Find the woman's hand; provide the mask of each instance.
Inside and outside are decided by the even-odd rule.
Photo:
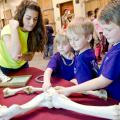
[[[30,52],[29,53],[25,53],[25,54],[18,55],[18,60],[20,60],[31,61],[33,57],[34,53]]]

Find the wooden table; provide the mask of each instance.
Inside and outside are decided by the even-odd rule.
[[[43,108],[38,108],[40,109],[36,109],[29,112],[24,115],[11,119],[14,120],[104,120],[106,119],[96,118],[98,117],[93,117],[86,115],[81,114],[74,112],[62,109],[58,109],[52,108],[53,109]],[[117,104],[118,102],[110,98],[106,101],[103,100],[96,97],[92,96],[78,94],[74,94],[70,96],[70,99],[78,103],[86,105],[98,105],[96,106],[110,105]],[[19,93],[16,95],[11,97],[5,98],[3,97],[2,88],[0,88],[0,104],[8,106],[11,106],[13,104],[23,104],[27,102],[40,93],[36,93],[31,95],[27,95],[23,93]],[[43,73],[44,72],[39,69],[31,67],[32,68],[27,68],[12,74],[11,75],[27,75],[32,75],[32,76],[28,84],[29,85],[31,85],[35,87],[41,87],[42,85],[41,83],[37,83],[34,78],[41,74],[42,75]],[[58,85],[63,86],[72,86],[73,84],[68,81],[61,79],[56,78],[52,78],[53,87],[54,86]]]

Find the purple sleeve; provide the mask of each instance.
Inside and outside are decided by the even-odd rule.
[[[115,55],[112,54],[109,58],[106,58],[105,62],[104,60],[104,64],[101,72],[102,75],[111,80],[113,80],[120,79],[120,54],[113,54]]]
[[[50,60],[47,66],[47,68],[50,68],[54,71],[57,69],[60,58],[60,54],[58,53],[57,53],[53,55]]]

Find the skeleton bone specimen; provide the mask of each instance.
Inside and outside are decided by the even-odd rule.
[[[17,92],[23,91],[28,94],[31,94],[38,91],[44,91],[42,90],[44,89],[35,87],[29,86],[27,86],[25,87],[13,89],[9,88],[5,88],[3,91],[4,97],[7,97],[15,95]]]
[[[103,89],[99,90],[91,91],[89,91],[82,92],[82,94],[91,95],[98,97],[102,99],[107,100],[107,91]]]
[[[44,90],[41,88],[39,88],[31,86],[27,86],[25,87],[24,87],[23,91],[28,94],[33,94],[35,92],[39,92]]]
[[[103,118],[118,120],[120,120],[120,103],[119,105],[103,106],[91,106],[79,104],[72,101],[70,99],[63,95],[58,94],[54,94],[52,97],[52,103],[55,108],[62,108],[68,110],[69,110],[80,113],[92,116]]]
[[[15,105],[15,104],[5,110],[0,109],[0,120],[9,120],[14,117],[20,114],[24,114],[29,111],[36,108],[41,107],[46,107],[50,108],[54,107],[57,108],[61,108],[84,114],[98,117],[103,118],[119,120],[120,118],[120,105],[104,106],[93,106],[83,105],[76,103],[72,101],[68,98],[65,96],[61,94],[59,94],[52,88],[51,87],[48,91],[38,95],[34,98],[28,102],[22,105]]]
[[[8,108],[7,108],[3,111],[0,107],[0,120],[9,120],[14,117],[18,115],[24,114],[29,111],[33,109],[35,109],[39,107],[45,107],[52,108],[52,106],[53,108],[52,103],[49,98],[46,98],[46,94],[47,94],[49,93],[44,93],[46,92],[43,93],[38,95],[28,102],[22,105],[18,105],[14,104]],[[51,97],[48,95],[47,95],[47,97]]]
[[[4,115],[4,111],[5,113],[7,109],[7,106],[4,106],[0,105],[0,117],[3,113]]]
[[[29,86],[25,86],[27,87],[18,88],[16,89],[6,88],[3,90],[4,96],[5,97],[13,96],[14,95],[18,92],[21,91],[23,91],[28,94],[33,94],[35,92],[44,91],[42,90],[44,89],[35,87]],[[105,100],[107,100],[107,92],[104,90],[99,90],[95,91],[86,91],[81,93],[83,94],[92,95],[96,96]]]

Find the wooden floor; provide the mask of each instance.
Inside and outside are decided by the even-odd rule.
[[[46,70],[45,69],[49,61],[49,59],[43,59],[43,53],[37,53],[34,55],[34,59],[33,57],[32,61],[29,62],[30,67],[34,67],[38,68],[42,70]]]

